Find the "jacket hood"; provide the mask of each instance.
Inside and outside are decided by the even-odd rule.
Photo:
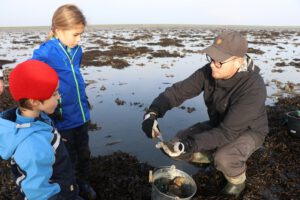
[[[248,72],[252,72],[259,73],[260,71],[259,67],[258,67],[255,65],[254,64],[252,59],[247,55],[246,55],[244,59],[245,66]]]
[[[34,126],[34,123],[37,123],[36,119],[32,118],[25,118],[18,114],[18,109],[14,108],[6,111],[0,114],[0,156],[4,159],[6,160],[10,158],[14,153],[19,144],[23,142],[24,140],[35,132],[42,130],[49,127],[50,126],[45,123],[41,122],[47,126]],[[24,121],[18,123],[15,121],[21,121],[19,120]]]

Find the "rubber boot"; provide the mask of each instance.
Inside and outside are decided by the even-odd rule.
[[[192,154],[192,158],[191,162],[196,163],[202,164],[206,164],[211,163],[212,159],[211,155],[207,153],[196,152]]]
[[[86,183],[83,183],[79,184],[80,192],[80,196],[86,199],[87,200],[95,200],[97,196],[95,191],[94,190],[89,184],[85,182]]]
[[[244,190],[246,185],[245,183],[246,179],[246,177],[245,173],[242,174],[236,177],[231,177],[225,176],[225,177],[227,180],[228,181],[224,188],[223,187],[222,193],[228,195],[232,196],[239,197]]]

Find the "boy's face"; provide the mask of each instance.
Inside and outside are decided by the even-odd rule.
[[[82,34],[83,34],[85,27],[84,25],[80,24],[76,26],[75,25],[73,29],[65,30],[58,29],[54,32],[56,32],[56,35],[55,35],[62,43],[63,44],[70,48],[72,48],[78,45],[79,42]]]
[[[58,90],[58,85],[57,87],[53,94],[49,99],[45,100],[38,105],[38,109],[41,111],[45,112],[47,114],[52,114],[55,110],[58,104],[58,100],[61,98],[59,93]]]

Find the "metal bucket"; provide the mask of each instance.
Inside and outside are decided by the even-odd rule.
[[[299,137],[300,137],[300,112],[299,110],[297,111],[291,111],[286,113],[287,123],[288,129],[292,136]]]
[[[180,170],[176,169],[174,165],[170,166],[157,168],[154,172],[150,171],[149,176],[149,182],[152,183],[152,190],[151,199],[154,200],[188,200],[192,198],[195,194],[197,190],[196,184],[192,177],[186,173]]]

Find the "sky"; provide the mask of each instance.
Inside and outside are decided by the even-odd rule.
[[[0,0],[0,27],[15,26],[50,26],[53,12],[61,5],[68,3],[76,4],[83,12],[87,19],[88,25],[109,24],[186,24],[209,25],[249,25],[272,26],[300,26],[300,0],[76,0],[72,1],[58,0]]]

